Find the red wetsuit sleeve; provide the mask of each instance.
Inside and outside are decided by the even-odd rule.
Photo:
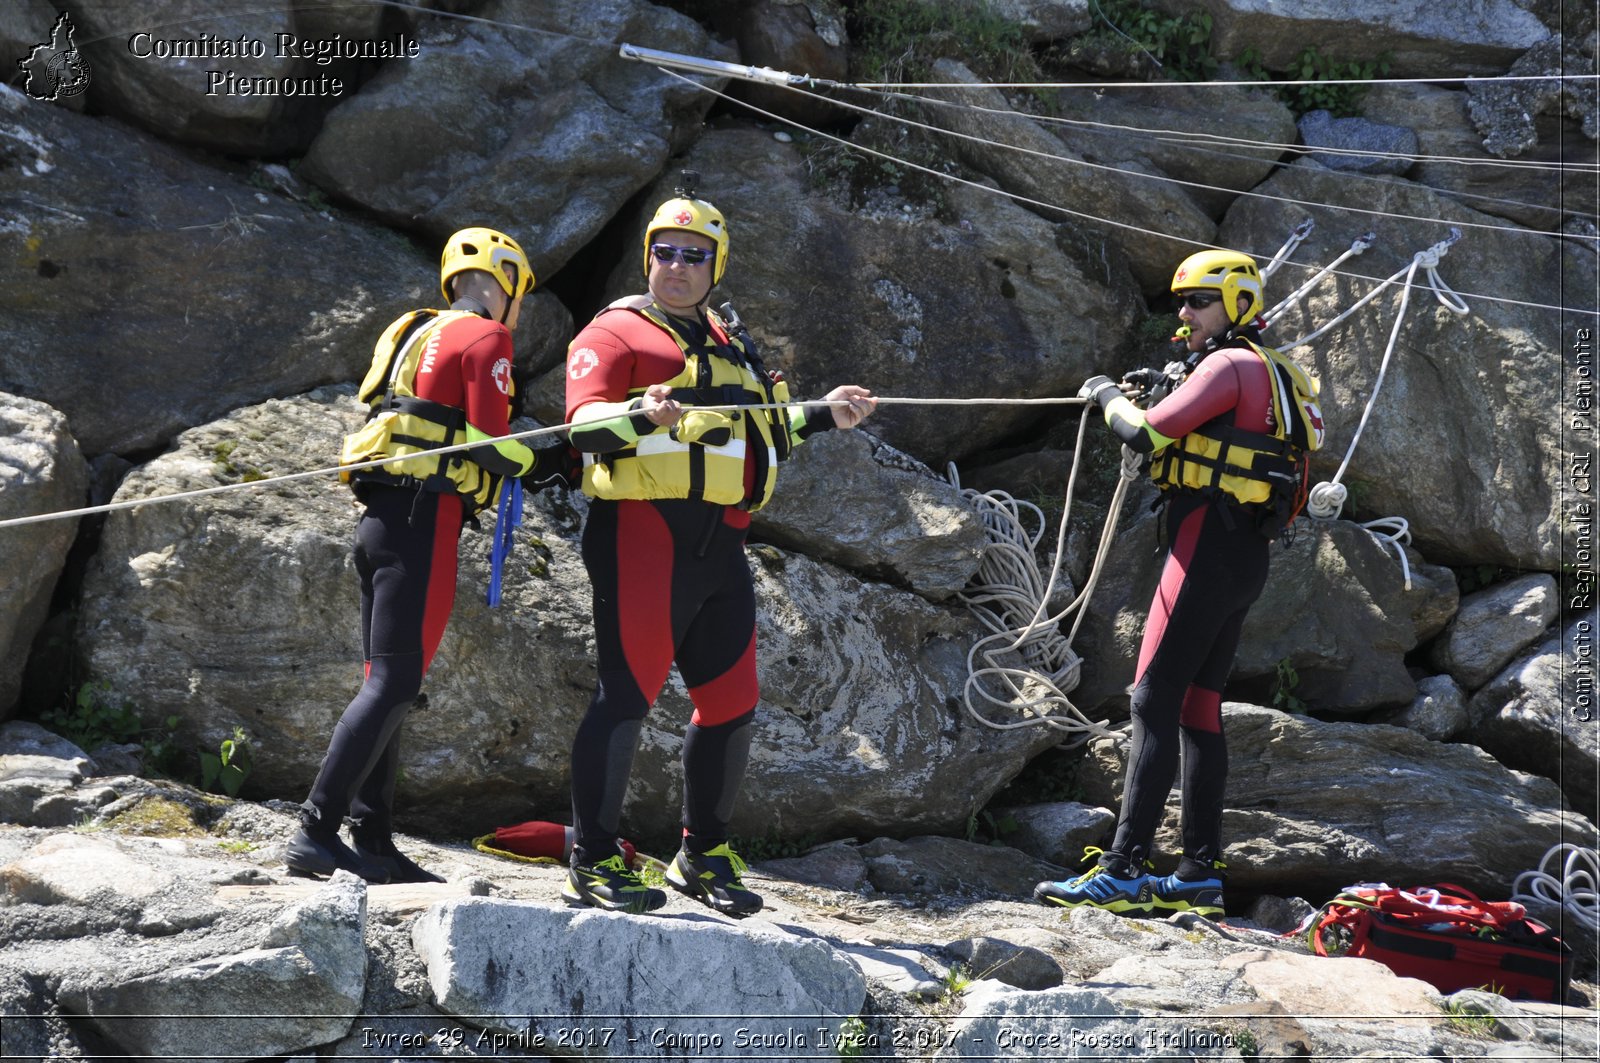
[[[577,410],[591,402],[624,402],[634,382],[636,355],[628,341],[597,320],[586,326],[569,345],[566,387],[566,420],[571,421]]]
[[[429,374],[430,386],[426,391],[419,387],[419,397],[443,401],[464,410],[469,428],[494,439],[509,433],[509,402],[512,385],[513,346],[510,332],[500,323],[474,318],[452,321],[443,327],[437,349],[441,365]],[[515,440],[469,450],[470,458],[486,470],[497,475],[520,475],[532,467],[532,454],[525,445]],[[449,399],[429,393],[436,386],[454,395]],[[455,385],[448,384],[451,374],[447,366],[454,353]]]

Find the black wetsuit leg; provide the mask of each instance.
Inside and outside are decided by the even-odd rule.
[[[398,769],[398,735],[404,716],[416,698],[453,606],[462,505],[458,496],[369,483],[361,489],[366,508],[356,527],[355,563],[361,582],[363,639],[366,662],[365,681],[336,724],[326,754],[304,807],[311,821],[334,830],[347,813],[370,831],[387,831],[392,810],[394,777]]]
[[[1269,542],[1260,535],[1249,512],[1187,492],[1176,492],[1167,509],[1168,554],[1146,625],[1131,702],[1132,736],[1121,811],[1109,858],[1139,869],[1146,859],[1178,769],[1181,745],[1184,755],[1184,847],[1187,855],[1220,854],[1220,816],[1227,772],[1227,754],[1220,713],[1221,692],[1231,669],[1244,619],[1265,585]]]

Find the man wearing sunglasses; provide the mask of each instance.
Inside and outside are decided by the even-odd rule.
[[[1264,587],[1273,528],[1265,507],[1270,485],[1253,468],[1280,470],[1285,418],[1298,415],[1276,403],[1273,364],[1260,344],[1254,317],[1263,305],[1261,277],[1251,257],[1232,251],[1204,251],[1180,263],[1171,283],[1192,370],[1179,387],[1148,410],[1140,410],[1123,392],[1135,389],[1096,375],[1083,384],[1078,396],[1099,404],[1112,431],[1129,447],[1150,457],[1149,473],[1164,493],[1167,557],[1147,619],[1131,696],[1132,735],[1121,810],[1113,842],[1088,873],[1068,881],[1039,883],[1033,895],[1043,903],[1068,907],[1090,906],[1131,914],[1191,911],[1214,917],[1223,914],[1222,802],[1228,763],[1219,705],[1245,617]],[[1154,876],[1150,851],[1182,753],[1182,856],[1174,874]]]
[[[511,335],[535,276],[519,244],[498,230],[469,227],[450,236],[441,255],[441,288],[449,310],[423,309],[402,316],[383,333],[357,395],[372,408],[365,427],[346,438],[340,464],[351,465],[384,457],[400,460],[346,474],[365,510],[356,527],[355,565],[361,581],[361,621],[365,667],[364,685],[339,718],[284,859],[291,872],[311,876],[345,869],[373,882],[443,882],[399,852],[391,838],[401,722],[414,704],[453,607],[461,524],[490,502],[501,478],[529,473],[536,455],[518,441],[490,442],[509,433],[513,348]],[[430,448],[477,442],[484,445],[445,456],[431,455]],[[337,833],[345,815],[351,816],[353,849]]]
[[[614,302],[585,327],[569,346],[566,400],[572,443],[584,456],[583,487],[591,502],[581,549],[593,586],[598,684],[574,740],[571,760],[575,843],[563,895],[569,903],[638,913],[660,908],[667,896],[641,883],[617,846],[623,801],[643,720],[675,661],[695,707],[683,741],[683,842],[666,875],[668,884],[720,912],[740,918],[758,911],[764,902],[741,881],[746,866],[728,844],[729,823],[746,770],[757,692],[754,585],[743,549],[751,513],[771,498],[778,464],[795,446],[821,430],[854,427],[875,408],[869,391],[853,385],[837,386],[825,397],[842,405],[791,404],[781,375],[766,370],[738,319],[708,309],[709,294],[728,266],[729,236],[722,212],[694,194],[692,172],[685,171],[685,187],[659,207],[646,227],[642,258],[649,294]]]

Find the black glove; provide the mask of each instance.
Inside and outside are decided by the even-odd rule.
[[[1147,394],[1166,378],[1163,371],[1153,368],[1142,368],[1123,374],[1122,382],[1134,384],[1141,394]]]
[[[1077,397],[1090,400],[1103,408],[1113,398],[1121,393],[1115,382],[1105,375],[1097,375],[1088,379],[1079,390]]]
[[[520,478],[524,491],[535,492],[559,483],[573,487],[580,481],[582,464],[580,454],[563,440],[533,450],[535,460],[532,468]]]

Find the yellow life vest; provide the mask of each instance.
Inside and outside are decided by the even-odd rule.
[[[1236,501],[1272,509],[1285,527],[1303,505],[1306,489],[1308,453],[1321,447],[1325,433],[1318,402],[1320,383],[1276,350],[1242,340],[1265,363],[1271,383],[1271,412],[1274,431],[1270,434],[1239,429],[1220,417],[1198,427],[1152,456],[1148,472],[1160,489],[1187,489],[1222,493]]]
[[[696,442],[679,441],[676,430],[661,428],[616,451],[584,455],[583,488],[589,496],[604,499],[693,499],[755,511],[769,501],[776,483],[778,462],[787,457],[791,447],[788,383],[770,378],[741,338],[732,334],[726,347],[712,340],[704,345],[691,344],[655,306],[626,308],[641,315],[672,337],[684,354],[685,368],[665,383],[673,389],[671,397],[687,407],[785,403],[784,408],[739,410],[728,413],[733,429],[719,442],[710,434]],[[745,496],[745,468],[747,457],[755,464],[753,494]],[[729,334],[726,323],[709,309],[706,314],[713,328]],[[641,386],[628,392],[630,400],[645,393]]]
[[[460,451],[444,455],[430,455],[431,450],[467,443],[465,410],[416,397],[416,374],[425,354],[436,343],[445,324],[475,314],[425,309],[406,314],[389,326],[375,345],[373,361],[358,390],[358,398],[370,406],[367,424],[344,439],[339,464],[348,465],[384,458],[406,459],[367,469],[341,473],[341,480],[372,480],[462,496],[468,516],[491,503],[499,480]]]

